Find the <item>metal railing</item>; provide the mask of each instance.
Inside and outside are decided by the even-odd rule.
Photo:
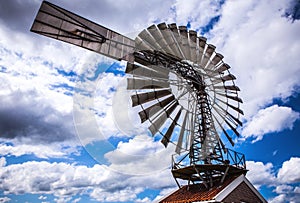
[[[231,149],[226,148],[226,152],[227,153],[223,152],[223,158],[224,160],[220,161],[222,160],[217,161],[219,162],[218,164],[222,163],[227,165],[231,165],[241,169],[246,169],[246,166],[245,155],[239,152],[235,151]],[[179,161],[176,161],[175,157],[173,157],[177,155],[173,153],[172,158],[172,169],[176,169],[189,165],[189,155],[188,153],[182,156],[181,157]],[[214,164],[213,161],[212,164]],[[200,161],[199,163],[201,164]],[[204,162],[203,163],[204,165]]]
[[[226,148],[227,152],[228,153],[224,153],[224,159],[225,157],[228,158],[224,161],[228,160],[229,162],[228,164],[232,165],[238,168],[246,169],[246,166],[245,155],[239,152],[234,151],[234,150]]]

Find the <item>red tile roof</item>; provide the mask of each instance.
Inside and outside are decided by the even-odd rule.
[[[209,189],[206,188],[203,183],[197,184],[186,185],[180,188],[176,191],[159,202],[162,203],[186,203],[198,201],[213,200],[214,197],[228,185],[233,181],[236,177],[233,178],[227,179],[223,184],[215,186]]]

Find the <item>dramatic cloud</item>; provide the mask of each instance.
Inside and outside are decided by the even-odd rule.
[[[221,2],[213,1],[206,0],[202,1],[193,0],[185,1],[176,0],[174,4],[174,10],[176,11],[176,15],[175,20],[178,24],[179,25],[185,25],[189,23],[191,27],[191,29],[205,31],[205,32],[210,31],[205,27],[208,26],[212,26],[211,24],[213,23],[212,19],[217,18],[221,15],[221,7],[222,3]]]
[[[2,97],[0,97],[0,103],[2,104],[0,108],[0,138],[15,139],[21,140],[26,143],[47,143],[60,142],[74,138],[75,134],[72,124],[72,116],[70,113],[64,114],[51,107],[45,99],[40,97],[36,91],[25,92],[16,91]]]
[[[281,182],[286,183],[296,183],[300,182],[300,175],[299,171],[300,165],[300,158],[298,157],[291,157],[290,160],[284,162],[281,169],[279,170],[278,174],[278,178]]]
[[[279,98],[284,99],[292,95],[300,82],[299,76],[300,66],[300,60],[299,56],[300,48],[300,39],[297,34],[300,30],[300,21],[291,22],[288,18],[284,17],[285,10],[290,7],[288,1],[266,1],[260,2],[252,0],[253,1],[226,1],[222,8],[222,14],[219,21],[211,32],[207,34],[210,40],[225,57],[224,60],[231,65],[232,71],[237,77],[237,83],[241,89],[241,96],[244,101],[243,107],[246,120],[256,114],[259,109],[272,103],[274,98]]]
[[[161,173],[157,173],[147,176],[130,176],[113,172],[106,167],[97,164],[92,167],[88,167],[80,165],[75,165],[63,163],[55,163],[30,161],[22,164],[2,165],[0,168],[0,189],[4,191],[4,194],[22,194],[26,193],[39,194],[52,194],[58,198],[66,198],[70,201],[76,194],[85,194],[98,201],[108,201],[113,202],[141,200],[136,196],[147,188],[161,189],[166,188],[173,184],[165,179],[165,178],[170,171],[166,170]]]
[[[286,129],[290,129],[290,131],[293,127],[294,122],[298,119],[299,119],[300,115],[299,113],[294,111],[289,107],[275,105],[272,106],[261,110],[250,120],[247,123],[243,129],[242,134],[245,138],[248,138],[253,137],[255,142],[262,139],[264,135],[270,133],[279,132]]]
[[[134,118],[130,116],[138,112],[120,111],[127,106],[125,91],[119,92],[123,80],[123,76],[110,73],[102,73],[112,62],[106,58],[82,49],[28,32],[39,7],[41,1],[8,1],[0,7],[0,135],[1,139],[0,156],[20,156],[28,154],[41,158],[64,157],[74,153],[78,144],[74,130],[72,115],[73,106],[72,95],[78,93],[82,97],[74,102],[75,116],[75,124],[83,144],[89,144],[94,141],[115,137],[122,141],[115,145],[116,149],[105,154],[109,166],[97,165],[90,167],[73,164],[30,161],[19,164],[12,164],[3,157],[0,158],[0,189],[5,194],[39,194],[39,201],[52,201],[44,198],[46,194],[54,195],[57,202],[76,202],[81,200],[77,196],[84,195],[95,201],[124,201],[147,202],[157,200],[171,192],[176,187],[169,170],[165,169],[170,163],[170,156],[174,149],[173,144],[165,151],[162,145],[145,136],[144,125],[137,131]],[[232,71],[237,77],[237,84],[242,89],[241,94],[244,103],[242,107],[245,113],[243,132],[246,138],[262,139],[265,134],[292,128],[300,114],[288,107],[272,105],[275,98],[284,100],[296,92],[299,85],[300,50],[299,1],[277,1],[267,0],[262,2],[256,0],[242,1],[221,1],[217,3],[208,0],[198,1],[193,0],[187,1],[176,0],[164,1],[156,0],[149,2],[134,0],[130,2],[123,0],[114,2],[109,0],[69,1],[52,0],[52,2],[121,33],[132,36],[149,25],[165,21],[169,23],[175,22],[179,25],[185,25],[205,35],[209,42],[217,46],[217,51],[225,56],[224,61],[232,66]],[[299,158],[294,157],[284,163],[278,172],[272,164],[252,161],[247,162],[248,172],[247,176],[256,187],[270,186],[278,196],[269,202],[296,202],[299,198],[299,177],[296,170],[299,166]],[[143,193],[147,188],[161,190],[157,197],[139,198],[139,194]],[[91,78],[78,85],[77,75],[81,80]],[[133,176],[132,173],[149,174],[146,176]],[[0,202],[10,201],[10,198],[1,198]],[[131,125],[123,125],[127,118]],[[160,171],[152,174],[152,170]],[[99,138],[99,131],[103,136]],[[103,64],[107,66],[98,68]]]
[[[269,163],[265,164],[261,162],[249,161],[247,161],[246,164],[249,171],[247,174],[247,177],[256,188],[258,188],[263,185],[271,185],[275,183],[276,178],[273,171],[273,167],[272,163]]]
[[[66,158],[70,155],[73,154],[77,155],[78,151],[77,147],[71,147],[69,141],[68,144],[60,143],[53,143],[45,145],[46,144],[33,144],[35,143],[30,144],[14,143],[15,144],[7,143],[7,142],[4,144],[0,144],[0,155],[3,156],[12,156],[19,157],[23,155],[34,155],[35,157],[48,159],[51,158]],[[11,145],[6,145],[9,144]]]
[[[270,163],[266,163],[251,161],[247,161],[247,169],[250,171],[247,173],[247,177],[255,187],[259,189],[262,185],[268,188],[276,188],[272,191],[277,194],[277,196],[268,200],[270,202],[277,203],[292,202],[296,202],[300,199],[299,186],[299,181],[300,177],[297,169],[300,167],[300,157],[293,157],[289,160],[284,162],[280,169],[277,171],[274,166]]]
[[[164,147],[160,142],[154,142],[151,137],[145,135],[135,136],[135,137],[127,142],[120,142],[115,150],[107,153],[105,156],[111,164],[110,168],[115,170],[126,174],[137,175],[141,175],[155,173],[160,173],[165,169],[169,168],[171,161],[171,155],[174,154],[175,147],[172,145],[166,149]],[[168,180],[170,178],[167,176]]]

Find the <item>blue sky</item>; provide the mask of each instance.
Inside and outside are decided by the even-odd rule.
[[[0,202],[154,202],[177,188],[169,169],[170,157],[174,150],[172,145],[166,149],[158,142],[150,137],[145,125],[139,123],[136,109],[128,108],[129,102],[124,75],[124,62],[117,62],[85,50],[31,33],[29,30],[41,2],[28,0],[20,1],[0,1],[0,176]],[[242,152],[246,155],[248,172],[247,177],[269,202],[299,202],[300,196],[300,136],[300,40],[299,1],[248,0],[226,1],[191,0],[187,1],[174,0],[145,2],[133,0],[130,4],[124,0],[118,2],[89,0],[85,1],[66,1],[50,0],[54,3],[125,35],[133,36],[146,27],[154,23],[164,22],[185,25],[208,38],[208,43],[216,45],[217,51],[224,55],[224,61],[232,66],[231,71],[237,78],[237,82],[244,102],[242,106],[245,114],[243,118],[242,137],[236,140],[235,150]]]

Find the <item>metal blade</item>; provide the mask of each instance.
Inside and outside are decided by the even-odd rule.
[[[139,115],[141,119],[142,123],[147,120],[152,116],[156,114],[156,113],[160,111],[169,104],[176,99],[175,98],[172,94],[172,96],[165,99],[147,108],[140,112],[139,111]]]
[[[145,43],[149,46],[154,50],[161,51],[162,49],[158,43],[157,43],[156,39],[152,37],[152,35],[147,31],[149,30],[145,29],[137,36],[144,41],[142,42]],[[138,51],[144,50],[142,48],[141,50],[139,46],[138,46],[136,47]]]
[[[232,80],[235,80],[236,78],[234,75],[230,74],[222,77],[220,78],[224,81]]]
[[[228,94],[216,93],[218,94],[231,99],[237,101],[241,103],[243,103],[242,99],[236,96],[226,95]]]
[[[159,45],[161,48],[160,52],[161,51],[165,53],[172,54],[173,54],[173,52],[169,46],[169,45],[166,41],[160,30],[154,25],[151,26],[147,28],[148,31],[156,41]]]
[[[180,154],[182,148],[183,138],[185,130],[185,129],[187,118],[188,113],[186,111],[183,122],[181,126],[180,135],[179,133],[178,141],[177,143],[175,152],[178,154]]]
[[[225,113],[223,114],[222,115],[219,111],[218,112],[216,108],[213,108],[220,114],[218,115],[224,116],[228,115],[229,117],[235,121],[238,125],[242,126],[242,122],[237,118],[231,114],[221,106],[220,105],[216,103],[216,104],[218,107],[219,108]],[[222,102],[226,104],[228,103]],[[217,99],[220,101],[222,100]]]
[[[215,119],[214,119],[222,130],[228,140],[233,147],[235,143],[234,143],[232,139],[228,134],[224,128],[220,123],[218,120],[219,119],[216,119],[215,115],[213,115]]]
[[[37,15],[31,28],[31,31],[49,37],[69,43],[76,45],[112,58],[119,60],[124,59],[128,54],[133,52],[135,45],[134,40],[133,40],[84,18],[77,15],[73,13],[48,2],[43,1]]]
[[[203,58],[201,62],[201,66],[203,67],[207,67],[206,66],[214,51],[216,47],[214,45],[210,44],[208,44],[208,45],[203,56]]]
[[[163,137],[161,141],[164,146],[167,147],[167,146],[170,141],[170,139],[175,127],[177,124],[177,123],[182,111],[182,107],[178,112],[176,116],[170,126],[167,131]]]
[[[229,90],[240,91],[240,90],[237,86],[233,85],[224,85],[222,86],[213,86],[217,89],[225,89]]]
[[[181,48],[183,54],[185,58],[185,59],[190,60],[191,56],[188,38],[188,34],[187,27],[185,26],[179,26],[180,39],[179,44]]]
[[[176,24],[174,23],[168,25],[172,35],[174,46],[176,47],[176,51],[175,53],[179,55],[176,55],[177,57],[181,59],[185,59],[185,57],[183,53],[183,50],[181,49],[180,42],[180,35]]]
[[[227,64],[224,63],[214,71],[217,73],[221,73],[226,70],[230,69],[230,66]]]
[[[211,81],[216,84],[222,82],[233,80],[237,79],[236,78],[234,75],[230,74],[228,75],[226,75],[219,78],[212,77],[213,79]]]
[[[166,72],[160,71],[155,71],[153,68],[149,67],[142,66],[130,63],[127,63],[126,69],[125,72],[126,73],[137,76],[147,77],[150,78],[167,79],[169,78],[167,70]]]
[[[158,24],[158,27],[165,40],[170,48],[170,54],[174,56],[178,56],[177,57],[181,56],[177,45],[175,40],[174,39],[173,35],[171,31],[165,23],[160,23],[162,24]],[[176,24],[175,25],[176,27]]]
[[[169,88],[169,83],[164,81],[159,81],[151,79],[143,79],[131,78],[127,78],[127,89],[130,90],[137,89],[135,90],[144,89],[154,89]]]
[[[138,50],[149,50],[154,51],[152,46],[147,43],[145,43],[145,41],[138,36],[135,38],[135,43],[137,51]]]
[[[197,32],[193,30],[189,30],[189,39],[190,55],[190,60],[195,63],[197,62],[197,48],[196,50],[197,46]]]
[[[166,122],[167,118],[169,118],[172,112],[174,111],[178,104],[179,103],[175,102],[170,105],[170,106],[167,110],[163,109],[163,112],[157,116],[156,120],[153,122],[151,122],[151,124],[148,129],[149,129],[151,133],[153,136],[158,132],[162,125]]]
[[[225,120],[226,124],[230,127],[233,132],[239,137],[240,137],[240,135],[234,126],[231,125],[227,120],[226,118]]]
[[[154,100],[171,94],[171,89],[166,89],[168,90],[162,90],[150,92],[142,93],[134,95],[131,96],[132,102],[132,106],[134,107],[138,105],[143,104],[147,102],[152,101]]]
[[[222,54],[218,53],[216,53],[211,60],[211,62],[207,64],[206,70],[207,69],[214,69],[215,66],[219,63],[220,63],[223,58],[224,58]]]
[[[230,104],[229,103],[222,100],[216,97],[216,99],[229,107],[241,114],[244,115],[243,111],[237,107],[234,106]],[[217,103],[215,104],[220,107],[222,107]],[[224,108],[223,110],[225,111]]]

